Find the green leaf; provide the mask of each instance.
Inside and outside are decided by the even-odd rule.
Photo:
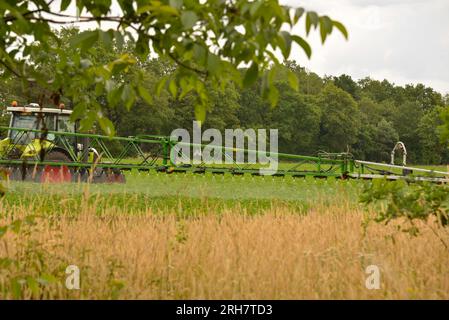
[[[206,109],[205,105],[201,103],[196,103],[194,107],[195,118],[196,120],[201,122],[202,124],[205,120],[206,116]]]
[[[135,101],[135,93],[131,86],[128,84],[126,84],[123,88],[122,95],[121,93],[121,98],[127,110],[130,110]]]
[[[99,30],[98,33],[99,33],[99,37],[100,41],[104,44],[106,48],[111,48],[112,42],[112,37],[113,31],[107,31]]]
[[[346,39],[348,39],[348,32],[344,25],[343,24],[339,22],[334,20],[333,22],[332,20],[333,25],[341,32]]]
[[[98,119],[98,121],[102,130],[106,135],[111,136],[115,135],[115,129],[113,124],[109,119],[105,117],[102,117]]]
[[[63,0],[61,1],[60,10],[61,12],[66,10],[70,4],[72,0]]]
[[[173,79],[169,82],[169,86],[168,88],[173,97],[176,98],[177,94],[177,86],[176,81],[177,80]]]
[[[288,75],[287,73],[289,84],[290,86],[293,90],[298,91],[299,87],[299,83],[298,78],[294,72],[290,70],[288,70]]]
[[[85,31],[73,37],[73,39],[69,43],[73,46],[77,46],[81,47],[82,50],[86,50],[92,47],[98,39],[99,32],[96,30],[92,31]]]
[[[177,9],[181,9],[181,8],[183,4],[183,0],[169,0],[169,2],[170,6],[171,6]]]
[[[254,1],[249,5],[251,5],[250,9],[249,9],[251,17],[252,16],[254,16],[259,10],[259,9],[264,2],[262,1]]]
[[[138,90],[139,95],[147,104],[151,105],[153,101],[153,99],[150,93],[142,86],[138,85],[137,88],[137,92]]]
[[[193,27],[197,21],[198,19],[198,17],[196,13],[192,11],[183,11],[181,15],[181,21],[184,28],[185,29],[189,29]]]
[[[80,131],[82,132],[86,132],[91,129],[96,119],[96,113],[93,111],[91,110],[81,118],[80,123]]]
[[[179,14],[176,8],[172,7],[173,6],[161,5],[157,5],[147,4],[149,5],[144,5],[139,7],[136,12],[139,15],[145,13],[147,13],[151,15],[172,15],[176,16]]]
[[[219,72],[220,70],[220,59],[217,55],[210,53],[208,55],[207,67],[208,71],[212,74],[215,74]]]
[[[189,78],[185,77],[182,77],[179,82],[179,85],[181,89],[181,94],[180,92],[179,98],[180,100],[184,98],[190,91],[194,89],[194,87],[191,82]]]
[[[325,29],[328,34],[332,33],[333,27],[333,23],[331,19],[327,16],[324,16],[320,18],[320,23],[322,23],[322,27],[323,25]]]
[[[164,77],[162,77],[158,82],[156,86],[156,90],[155,91],[157,96],[159,96],[164,88],[168,79],[166,76]]]
[[[206,57],[206,50],[203,46],[196,44],[194,44],[193,49],[193,55],[197,63],[202,63],[205,61]]]
[[[290,33],[286,31],[281,31],[280,34],[281,37],[280,37],[282,45],[280,46],[281,48],[282,53],[285,59],[288,59],[289,56],[291,51],[291,43],[292,39]]]
[[[137,10],[136,9],[136,14],[141,15],[142,13],[146,13],[151,11],[155,9],[155,6],[148,4],[146,5],[139,6]]]
[[[123,86],[119,86],[121,87],[116,87],[107,92],[107,100],[109,105],[113,107],[114,106],[115,106],[120,102],[123,91]]]
[[[305,12],[304,8],[297,8],[295,11],[294,19],[293,20],[294,24],[296,24],[304,13]]]
[[[306,34],[308,35],[312,26],[315,28],[317,27],[319,22],[319,18],[317,13],[313,11],[311,11],[306,14]]]
[[[149,39],[150,39],[148,35],[140,33],[138,39],[136,43],[135,48],[136,53],[142,57],[146,57],[149,53]]]
[[[131,65],[136,63],[136,60],[127,54],[124,54],[124,55],[108,64],[108,68],[107,69],[113,74],[117,74],[125,70]]]
[[[123,86],[123,90],[121,96],[122,101],[125,102],[129,100],[131,96],[131,89],[130,85],[127,84]]]
[[[253,62],[250,67],[246,70],[245,75],[243,81],[243,86],[247,88],[248,87],[255,83],[258,77],[258,67],[257,63]]]
[[[301,47],[304,51],[309,59],[310,59],[312,52],[312,50],[310,46],[306,40],[305,40],[301,37],[296,35],[292,35],[292,38],[298,45],[302,46]]]
[[[124,40],[122,33],[119,31],[115,30],[114,33],[115,40],[117,47],[117,48],[120,52],[123,48]]]
[[[320,18],[320,30],[321,40],[324,45],[324,43],[328,34],[330,34],[332,31],[333,26],[332,21],[329,17],[325,16],[321,17]]]
[[[268,99],[270,103],[271,107],[275,107],[276,106],[279,99],[279,93],[278,89],[274,86],[270,86],[268,90]]]
[[[83,102],[76,104],[70,117],[70,119],[73,123],[74,122],[80,119],[81,119],[84,115],[88,106]]]

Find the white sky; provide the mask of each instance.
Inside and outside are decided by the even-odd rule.
[[[327,14],[332,18],[341,22],[345,25],[349,33],[349,41],[345,41],[343,37],[337,30],[329,37],[323,47],[320,40],[318,32],[312,32],[308,39],[312,46],[313,51],[311,60],[295,45],[290,59],[295,60],[302,66],[321,75],[333,75],[337,76],[344,73],[351,75],[356,80],[367,76],[380,80],[386,79],[398,85],[422,83],[444,94],[449,93],[449,0],[286,0],[280,0],[281,3],[295,7],[302,6],[309,10],[314,10],[321,14]],[[294,32],[301,35],[305,35],[304,18],[296,28]],[[82,24],[81,28],[94,27],[96,24]],[[112,27],[106,22],[102,27]],[[59,9],[59,0],[54,4]],[[74,6],[69,11],[75,12]]]
[[[331,35],[322,47],[317,33],[310,37],[313,51],[311,61],[297,47],[291,57],[301,65],[321,75],[338,75],[345,73],[357,79],[367,76],[380,80],[386,79],[400,85],[422,83],[435,89],[444,94],[449,92],[449,0],[444,0],[281,0],[281,3],[293,6],[302,6],[310,10],[315,10],[321,14],[327,14],[332,18],[345,24],[349,32],[349,41],[345,41],[342,35],[336,33]],[[300,25],[298,33],[304,33],[304,26]]]

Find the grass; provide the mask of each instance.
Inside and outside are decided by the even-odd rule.
[[[356,200],[364,182],[358,181],[321,180],[246,176],[242,177],[183,174],[171,175],[151,173],[147,176],[129,175],[125,185],[92,185],[80,184],[50,185],[30,183],[9,183],[9,191],[0,203],[0,226],[9,226],[0,230],[0,299],[122,299],[127,298],[144,299],[329,299],[392,299],[449,299],[449,280],[447,276],[448,252],[425,225],[417,238],[398,232],[393,224],[387,226],[372,224],[365,229],[361,226],[365,216],[373,213],[374,208],[362,208]],[[73,263],[81,269],[81,290],[65,289],[65,268]],[[381,273],[381,289],[369,290],[365,287],[366,267],[373,264],[379,266]]]

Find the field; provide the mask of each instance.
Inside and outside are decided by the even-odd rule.
[[[0,202],[0,299],[24,298],[122,299],[127,298],[144,299],[328,299],[372,299],[449,299],[448,252],[429,228],[423,225],[417,238],[396,230],[395,225],[370,224],[365,228],[363,223],[377,208],[359,205],[358,196],[366,182],[358,181],[321,180],[267,177],[147,173],[127,175],[127,184],[110,185],[9,183],[7,193]],[[79,266],[81,283],[79,290],[67,290],[65,268],[70,265]],[[364,283],[369,275],[365,271],[370,264],[380,268],[380,290],[368,290]],[[449,234],[437,230],[442,238]]]

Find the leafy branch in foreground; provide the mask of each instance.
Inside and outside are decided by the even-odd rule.
[[[360,201],[365,204],[382,204],[376,211],[377,215],[371,218],[376,222],[387,224],[394,220],[405,219],[406,223],[398,226],[399,229],[415,236],[419,233],[419,229],[415,222],[420,220],[424,222],[441,241],[446,248],[449,249],[448,245],[432,226],[432,224],[445,229],[449,227],[449,186],[428,182],[418,182],[410,184],[403,180],[394,181],[388,181],[385,179],[377,179],[366,185],[360,197]]]
[[[112,12],[112,0],[64,0],[57,3],[51,0],[32,0],[26,1],[6,0],[0,2],[0,76],[6,78],[13,76],[18,77],[26,83],[33,83],[45,89],[48,94],[39,101],[51,97],[56,105],[62,96],[73,101],[75,115],[88,119],[83,124],[86,129],[97,120],[106,133],[113,134],[112,123],[105,118],[96,97],[107,96],[109,105],[122,103],[130,108],[138,96],[149,103],[165,86],[174,97],[182,97],[191,92],[196,95],[195,114],[198,120],[204,120],[208,101],[208,91],[205,85],[206,80],[218,88],[224,88],[230,81],[242,87],[250,87],[262,75],[262,95],[275,106],[279,93],[274,84],[275,75],[282,67],[279,54],[285,59],[289,57],[294,44],[298,45],[309,58],[312,52],[310,45],[304,38],[292,32],[293,27],[304,21],[307,36],[312,29],[318,30],[323,43],[335,28],[348,38],[347,31],[341,23],[311,11],[279,5],[278,0],[247,1],[193,0],[117,0],[118,13]],[[142,86],[143,76],[137,73],[131,80],[124,81],[123,76],[138,60],[129,55],[117,56],[115,60],[101,65],[93,63],[87,56],[96,41],[110,47],[115,46],[119,48],[130,42],[134,44],[133,55],[144,61],[154,54],[171,59],[178,67],[175,73],[163,77],[152,93]],[[96,22],[98,27],[80,33],[69,45],[77,50],[60,50],[60,45],[52,47],[51,42],[60,41],[53,26],[70,25]],[[54,74],[46,72],[39,67],[57,55]],[[290,74],[291,87],[298,88],[297,80]],[[104,21],[115,26],[106,30],[101,28]],[[95,96],[87,95],[85,90],[94,88]],[[77,15],[68,9],[77,8]]]

